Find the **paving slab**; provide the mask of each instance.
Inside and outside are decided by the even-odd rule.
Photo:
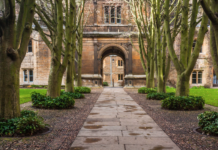
[[[81,145],[85,146],[89,145],[87,146],[92,145],[118,145],[118,137],[78,137],[74,142],[75,145]]]
[[[175,144],[173,145],[164,145],[166,144],[161,145],[157,143],[158,144],[152,145],[125,145],[125,150],[180,150]]]
[[[70,150],[163,150],[179,150],[179,148],[154,121],[125,91],[121,88],[105,88],[86,120],[83,126],[78,134],[76,139],[72,145]]]
[[[127,130],[127,127],[125,126],[108,126],[94,125],[86,125],[88,126],[83,126],[81,130],[82,131],[83,130],[88,131],[92,130],[93,132],[93,130],[102,131],[123,131]]]
[[[98,131],[100,130],[94,131],[96,130],[88,131],[80,130],[79,135],[78,133],[78,137],[82,137],[97,136],[103,137],[108,136],[106,137],[110,136],[108,137],[112,136],[113,137],[116,136],[114,137],[118,136],[122,136],[122,135],[121,131]]]

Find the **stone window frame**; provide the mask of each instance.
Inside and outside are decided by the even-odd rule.
[[[34,69],[23,69],[23,82],[26,83],[33,83],[34,81]],[[27,81],[25,81],[25,76],[27,77]],[[31,76],[33,80],[31,82],[30,77]],[[32,71],[32,75],[30,75],[30,71]],[[25,74],[24,72],[26,71],[26,75]]]
[[[118,68],[119,67],[123,67],[124,65],[124,64],[123,60],[118,60],[117,63]]]
[[[27,53],[33,53],[33,40],[31,38],[28,44]],[[31,41],[31,46],[30,44]],[[31,47],[31,52],[30,50]]]
[[[118,74],[118,81],[123,81],[123,74]]]
[[[103,3],[103,19],[104,17],[103,22],[105,24],[122,24],[122,20],[123,16],[122,18],[122,12],[123,8],[122,5],[124,4],[120,3]],[[115,23],[111,23],[111,7],[115,7],[115,16],[114,14],[115,18]],[[105,20],[105,7],[109,7],[109,23],[106,23]],[[117,7],[121,7],[120,11],[121,13],[121,19],[120,17],[121,21],[120,23],[117,23],[117,19],[118,21],[117,16]]]
[[[191,75],[191,84],[196,85],[201,84],[199,85],[203,84],[203,70],[193,70],[192,74]],[[196,81],[196,83],[193,83],[193,73],[196,73],[196,78],[194,78]],[[199,73],[201,73],[201,77],[200,80],[201,78],[201,83],[199,83]]]

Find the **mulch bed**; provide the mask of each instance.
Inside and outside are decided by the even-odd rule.
[[[197,118],[198,114],[202,113],[205,111],[211,111],[208,107],[203,110],[189,111],[174,111],[163,109],[161,109],[161,101],[155,100],[146,100],[145,94],[138,94],[136,89],[125,89],[126,92],[145,110],[163,130],[182,150],[218,150],[218,137],[202,135],[198,133],[194,132],[194,130],[193,129],[198,127],[198,122]]]
[[[75,99],[75,108],[71,109],[57,110],[39,109],[31,107],[31,103],[23,104],[26,106],[21,106],[21,108],[37,111],[39,116],[43,117],[45,121],[45,123],[50,125],[52,129],[52,132],[48,134],[39,136],[28,137],[10,138],[5,138],[1,137],[0,140],[0,149],[4,149],[23,150],[27,149],[30,150],[47,150],[54,149],[69,150],[71,145],[74,141],[77,135],[84,123],[86,119],[102,91],[102,89],[92,89],[92,92],[89,94],[84,94],[86,98],[80,99]]]

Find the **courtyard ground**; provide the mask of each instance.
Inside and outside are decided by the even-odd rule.
[[[126,94],[122,92],[119,94],[119,88],[111,88],[115,92],[108,92],[104,93],[103,97],[98,98],[102,94],[102,89],[92,89],[92,94],[85,94],[85,98],[76,100],[75,109],[56,110],[36,109],[31,106],[31,102],[26,103],[21,105],[21,108],[31,110],[37,111],[39,115],[43,117],[46,123],[51,125],[52,130],[49,134],[30,137],[8,138],[0,137],[0,149],[6,150],[4,149],[22,150],[26,149],[31,150],[41,149],[40,150],[60,149],[67,150],[74,146],[79,150],[84,150],[84,143],[91,145],[96,142],[103,144],[109,142],[117,142],[122,145],[127,149],[132,150],[139,150],[135,147],[131,147],[131,142],[136,145],[140,150],[146,146],[140,146],[143,142],[153,146],[149,148],[155,150],[172,150],[172,147],[177,147],[172,144],[172,140],[181,150],[218,150],[218,137],[202,135],[193,131],[193,129],[198,127],[198,122],[197,117],[201,112],[213,110],[218,111],[216,107],[206,105],[205,110],[191,111],[173,111],[161,109],[161,102],[154,100],[146,100],[145,94],[138,94],[136,89],[124,89],[128,93]],[[149,140],[158,136],[166,136],[165,142],[170,144],[165,147],[156,140]],[[139,126],[140,122],[144,122],[148,120],[147,126]],[[101,136],[110,135],[114,135],[109,138],[101,137]],[[115,132],[106,132],[111,129],[115,130]],[[93,130],[104,130],[101,133]],[[110,119],[111,116],[118,118],[116,119]],[[100,116],[104,116],[107,118],[97,118]],[[116,135],[119,130],[122,132]],[[90,138],[86,136],[95,136]],[[104,149],[108,150],[105,145]],[[105,115],[108,113],[112,115]],[[143,119],[136,119],[141,117]],[[120,98],[123,101],[119,101]],[[134,116],[137,114],[138,112],[138,116]],[[83,146],[79,146],[80,143]]]
[[[206,106],[204,110],[192,111],[173,111],[169,110],[161,109],[161,101],[153,100],[146,100],[145,95],[146,94],[138,94],[136,89],[125,89],[126,92],[145,110],[147,114],[151,116],[151,117],[168,136],[183,150],[217,150],[218,148],[218,137],[207,136],[194,132],[193,129],[198,127],[198,122],[197,117],[199,114],[205,112],[203,111],[218,110],[215,108],[210,106]]]
[[[105,88],[100,96],[83,126],[78,135],[71,148],[71,150],[158,150],[165,149],[180,150],[176,145],[163,131],[145,111],[121,88]]]
[[[85,94],[85,98],[83,99],[76,99],[75,108],[73,109],[58,110],[38,109],[31,107],[31,102],[27,103],[21,105],[21,108],[24,109],[33,110],[38,112],[38,115],[43,117],[45,121],[45,123],[50,125],[52,130],[52,132],[45,135],[33,136],[34,137],[5,138],[1,137],[0,140],[0,150],[12,150],[10,149],[17,150],[55,150],[59,149],[64,150],[69,150],[70,147],[72,143],[75,139],[83,124],[99,96],[102,91],[102,89],[92,89],[92,93],[90,94]]]

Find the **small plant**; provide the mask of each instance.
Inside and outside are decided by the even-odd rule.
[[[108,82],[103,82],[103,86],[108,86]]]
[[[171,96],[175,96],[175,93],[171,92],[173,93],[158,93],[152,92],[154,93],[150,93],[147,95],[147,99],[160,100],[162,100]]]
[[[206,112],[199,114],[197,118],[198,118],[199,122],[198,124],[202,131],[206,134],[214,134],[218,135],[218,113],[213,111],[209,112],[210,111],[206,111]]]
[[[19,136],[34,135],[32,134],[39,132],[37,131],[42,131],[47,126],[49,125],[45,124],[43,118],[38,116],[37,115],[35,112],[27,110],[23,110],[22,112],[21,110],[21,117],[5,120],[4,119],[0,120],[0,136],[10,136],[21,135]]]
[[[152,88],[150,88],[142,87],[138,89],[138,93],[146,94],[151,93],[157,92],[157,90]]]
[[[61,91],[61,95],[67,95],[75,99],[78,99],[86,97],[82,94],[80,93],[73,93],[69,92]]]
[[[52,98],[48,96],[40,94],[40,93],[33,92],[31,96],[32,102],[34,107],[42,108],[57,109],[61,109],[72,108],[74,106],[75,102],[75,100],[70,96],[66,94],[61,95],[60,97]]]
[[[91,91],[91,89],[87,87],[75,87],[75,93],[90,93]]]
[[[196,110],[203,109],[205,102],[205,101],[202,97],[198,96],[171,96],[163,100],[162,101],[162,108],[164,108],[172,110]]]
[[[42,88],[44,86],[36,85],[31,85],[31,88]]]
[[[190,89],[205,89],[205,87],[203,86],[194,86]]]

